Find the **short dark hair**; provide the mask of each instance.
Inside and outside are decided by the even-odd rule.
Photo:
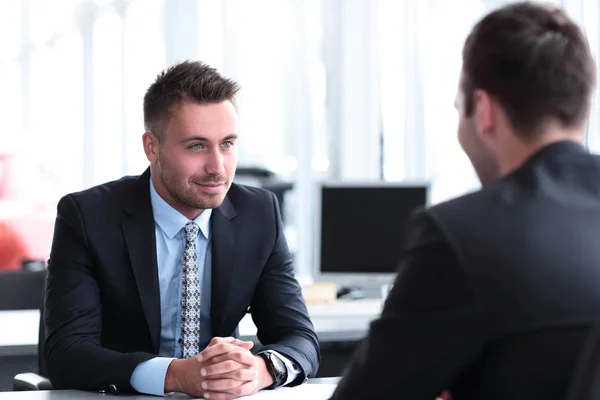
[[[466,41],[463,51],[463,71],[461,87],[465,97],[466,115],[470,116],[474,109],[474,90],[483,89],[499,101],[512,125],[521,137],[530,138],[536,135],[549,120],[558,120],[566,129],[583,125],[589,113],[591,98],[596,82],[595,64],[588,43],[579,27],[559,8],[548,5],[523,2],[509,5],[490,13],[475,26]]]
[[[145,94],[143,104],[145,130],[152,132],[160,141],[167,126],[171,107],[185,101],[194,102],[200,104],[214,104],[229,100],[235,105],[235,96],[239,90],[239,84],[232,80],[224,77],[215,69],[199,61],[184,61],[162,71],[148,89]]]

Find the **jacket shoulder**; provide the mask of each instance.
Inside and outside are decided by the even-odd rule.
[[[112,208],[114,209],[116,204],[121,204],[133,189],[138,181],[139,176],[125,176],[118,180],[105,183],[77,192],[71,193],[63,197],[60,202],[64,202],[68,198],[75,202],[81,210],[96,210],[105,212]]]
[[[233,183],[231,186],[227,195],[232,202],[236,206],[244,204],[249,205],[272,204],[274,196],[270,191],[265,189],[244,185]]]

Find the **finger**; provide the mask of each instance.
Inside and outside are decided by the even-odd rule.
[[[233,379],[238,381],[245,382],[251,381],[258,378],[258,370],[251,368],[244,367],[221,373],[215,373],[208,375],[204,375],[206,379]]]
[[[222,361],[216,362],[206,366],[201,369],[201,375],[208,377],[229,373],[241,369],[248,369],[253,368],[253,365],[249,365],[235,360],[227,359]],[[220,356],[212,359],[211,361],[215,361],[224,356]],[[251,363],[253,360],[250,360]]]
[[[250,341],[245,341],[237,339],[232,340],[232,344],[234,344],[237,346],[242,347],[248,350],[249,350],[254,346],[254,342]]]
[[[245,367],[256,367],[256,356],[255,356],[247,350],[242,350],[238,348],[238,350],[216,356],[208,360],[207,360],[206,364],[211,365],[222,363],[222,362],[231,360],[243,365]]]
[[[209,346],[221,343],[229,343],[236,338],[232,337],[220,337],[214,336],[209,343]]]
[[[212,346],[221,343],[227,343],[231,344],[248,349],[248,350],[252,348],[255,344],[251,341],[244,341],[237,339],[233,337],[227,337],[223,338],[219,337],[214,337],[210,342],[208,346]]]
[[[208,347],[200,353],[197,356],[200,361],[204,361],[209,360],[214,357],[221,355],[240,351],[240,347],[234,345],[229,343],[220,343],[215,345]]]
[[[226,378],[224,379],[220,379],[204,380],[202,383],[202,388],[207,392],[226,392],[234,394],[236,388],[237,388],[244,383],[233,379]]]
[[[204,396],[206,399],[223,400],[228,400],[234,398],[255,394],[258,390],[258,380],[248,382],[226,392],[211,391],[209,390],[205,391]]]

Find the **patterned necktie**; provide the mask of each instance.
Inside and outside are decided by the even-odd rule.
[[[181,317],[182,357],[189,358],[199,353],[200,310],[200,296],[196,246],[196,240],[199,230],[198,226],[192,222],[188,222],[185,227],[186,235],[186,239],[183,262]]]

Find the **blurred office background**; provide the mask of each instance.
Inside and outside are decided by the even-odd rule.
[[[480,15],[508,1],[494,0],[463,0],[459,3],[443,0],[8,0],[0,2],[0,239],[1,267],[20,267],[26,259],[44,260],[48,252],[58,197],[127,175],[139,175],[148,165],[141,147],[143,93],[161,69],[179,60],[199,58],[241,83],[239,102],[241,130],[239,166],[246,172],[239,180],[283,184],[280,196],[289,240],[300,277],[311,280],[315,223],[312,214],[317,196],[315,183],[323,180],[384,181],[421,180],[431,182],[431,202],[435,203],[478,188],[478,182],[456,140],[457,114],[453,106],[461,63],[461,49],[467,34]],[[596,55],[600,49],[599,8],[597,0],[556,0],[583,26]],[[596,100],[589,125],[588,145],[594,150],[600,149],[599,108]],[[274,175],[270,178],[256,173],[264,170]],[[28,259],[17,258],[25,251]]]

